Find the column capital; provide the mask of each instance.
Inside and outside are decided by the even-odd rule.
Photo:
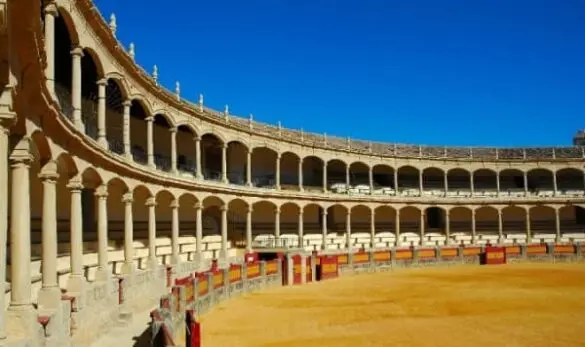
[[[148,207],[155,207],[157,205],[156,198],[154,197],[150,197],[146,199],[145,205]]]
[[[248,212],[249,214],[253,213],[254,210],[252,206],[248,206],[247,210],[247,214]]]
[[[150,115],[144,118],[146,122],[153,122],[154,120],[154,116]]]
[[[179,203],[178,199],[174,199],[176,200],[171,201],[170,206],[172,209],[179,208]]]
[[[302,215],[304,214],[304,212],[303,208],[299,208],[299,213],[297,214]]]
[[[274,209],[275,214],[279,214],[281,213],[281,209],[280,206],[276,206],[275,211]]]
[[[30,166],[34,158],[30,151],[30,143],[28,138],[22,138],[13,150],[9,158],[11,162],[12,167],[20,166],[24,165],[25,166]]]
[[[328,213],[327,209],[325,209],[324,208],[323,213],[324,216],[328,215]]]
[[[133,201],[133,194],[130,192],[123,194],[122,198],[122,202],[126,204],[131,204]]]
[[[122,102],[122,104],[124,107],[128,107],[128,108],[132,106],[132,100],[126,100]]]
[[[177,131],[178,131],[177,127],[171,127],[170,126],[169,131],[172,135],[176,135]]]
[[[80,58],[84,56],[83,50],[82,47],[78,46],[76,47],[74,47],[70,52],[70,54],[74,57],[80,57]]]
[[[58,10],[55,1],[50,1],[45,5],[44,12],[47,15],[51,15],[55,17],[58,16]]]
[[[76,177],[76,178],[71,179],[66,186],[67,188],[73,192],[74,191],[81,191],[84,187],[80,178]]]
[[[38,176],[41,181],[45,182],[56,183],[59,177],[57,170],[53,170],[53,168],[48,168],[41,170],[41,171]]]
[[[95,196],[96,196],[101,199],[106,199],[108,196],[107,186],[105,185],[100,185],[95,191]]]
[[[199,142],[201,141],[201,137],[197,134],[196,133],[193,137],[194,142]]]
[[[108,83],[108,80],[105,78],[103,78],[99,80],[95,83],[99,86],[101,86],[106,87]]]
[[[220,210],[223,211],[221,212],[228,211],[228,206],[224,204],[225,205],[220,206]]]
[[[204,209],[203,203],[199,202],[195,203],[194,207],[196,210],[200,210]]]

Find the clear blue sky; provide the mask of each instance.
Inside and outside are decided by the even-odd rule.
[[[148,72],[157,63],[161,82],[173,91],[175,81],[180,80],[184,97],[194,101],[203,92],[207,105],[221,110],[229,103],[231,113],[243,116],[252,113],[257,120],[310,131],[346,137],[415,144],[530,146],[535,145],[567,145],[576,131],[585,126],[585,0],[412,0],[404,1],[382,0],[213,0],[209,1],[95,0],[105,18],[115,11],[118,21],[118,36],[126,47],[134,41],[138,61]]]

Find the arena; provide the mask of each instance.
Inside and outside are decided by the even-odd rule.
[[[548,148],[496,148],[440,147],[370,142],[312,133],[266,124],[206,107],[203,95],[195,103],[182,99],[179,81],[172,92],[159,84],[156,66],[149,73],[135,63],[135,45],[123,45],[115,36],[119,24],[114,14],[104,19],[91,0],[19,1],[0,0],[0,32],[2,93],[0,103],[0,260],[0,277],[6,277],[0,320],[0,346],[87,346],[120,327],[133,327],[134,320],[151,320],[144,312],[153,310],[153,334],[169,328],[184,323],[186,311],[195,308],[203,312],[235,294],[315,281],[318,260],[326,254],[339,256],[334,265],[345,272],[425,265],[446,261],[478,264],[488,245],[503,247],[510,260],[581,260],[585,238],[585,154],[583,145]],[[272,250],[272,259],[258,256]],[[576,325],[560,324],[566,331]]]

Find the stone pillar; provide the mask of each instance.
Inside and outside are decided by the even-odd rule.
[[[471,220],[471,228],[472,244],[475,244],[476,242],[476,209],[472,209],[471,212],[472,215]]]
[[[327,209],[323,209],[322,220],[322,249],[325,250],[327,249]]]
[[[445,196],[448,196],[449,187],[448,180],[448,174],[446,171],[444,174],[444,192]]]
[[[280,214],[281,212],[280,207],[276,207],[275,212],[275,245],[276,247],[280,247],[281,245],[281,241],[280,243],[281,238],[280,227]]]
[[[30,167],[33,158],[30,152],[30,146],[27,137],[19,142],[17,146],[13,151],[10,157],[12,174],[11,188],[12,192],[11,196],[10,231],[10,248],[14,252],[10,252],[11,260],[11,297],[10,308],[16,310],[25,310],[32,309],[31,296],[31,270],[30,259],[31,255],[30,240],[30,193],[29,177]]]
[[[369,167],[369,178],[370,194],[374,194],[374,187],[373,172],[373,168],[371,167]]]
[[[303,158],[301,158],[299,159],[298,170],[298,183],[299,191],[303,191],[304,190],[303,183]]]
[[[351,209],[348,208],[347,210],[346,217],[346,246],[349,251],[351,251],[352,247],[351,240]]]
[[[152,168],[155,168],[154,155],[154,140],[153,127],[154,117],[150,116],[149,116],[145,118],[145,120],[147,124],[147,165]]]
[[[327,188],[327,163],[325,160],[323,163],[323,177],[322,188],[324,193],[326,193],[328,189]]]
[[[106,185],[103,185],[97,188],[95,194],[97,198],[98,208],[98,219],[97,223],[98,235],[98,268],[96,272],[96,280],[101,281],[108,281],[111,275],[109,270],[108,261],[108,221],[107,200],[108,194]]]
[[[246,218],[246,252],[249,253],[253,251],[252,240],[252,218],[253,208],[250,206],[247,211]]]
[[[304,248],[304,219],[303,215],[304,215],[303,207],[299,207],[298,222],[298,236],[299,248]]]
[[[527,172],[523,172],[524,191],[524,195],[527,196],[528,196],[528,174]]]
[[[246,168],[246,185],[250,187],[252,186],[252,167],[251,169],[252,163],[252,151],[250,150],[247,151]]]
[[[559,214],[560,214],[559,208],[555,208],[555,226],[556,236],[555,241],[556,243],[560,243],[561,241],[561,233],[560,222],[560,218]]]
[[[396,209],[395,220],[395,231],[396,245],[397,247],[401,245],[400,238],[400,209]]]
[[[280,190],[281,188],[280,180],[281,172],[281,167],[280,169],[281,163],[281,158],[282,158],[280,153],[277,153],[276,161],[275,176],[275,189]]]
[[[55,83],[54,79],[55,71],[55,19],[58,15],[57,5],[53,2],[49,2],[44,9],[44,21],[45,25],[44,28],[46,60],[45,74],[47,87],[50,92],[55,96]]]
[[[423,246],[424,244],[426,217],[426,209],[423,208],[420,212],[420,245]]]
[[[174,266],[180,262],[179,255],[179,201],[175,199],[171,203],[170,207],[171,207],[172,220],[171,231],[171,245],[172,251],[171,262]]]
[[[130,123],[130,113],[132,102],[129,100],[123,102],[123,138],[124,154],[127,159],[132,159],[131,145],[131,141],[130,130],[131,132]]]
[[[50,162],[43,167],[39,176],[42,182],[43,190],[42,217],[42,286],[38,295],[38,304],[39,308],[54,310],[60,307],[61,297],[61,292],[58,281],[57,268],[57,197],[56,186],[58,177],[57,166],[55,162]]]
[[[202,223],[203,215],[203,204],[198,202],[195,206],[196,214],[196,261],[200,266],[203,259],[203,248],[202,244],[203,234],[203,227]]]
[[[220,262],[222,263],[223,267],[227,266],[228,260],[228,248],[227,229],[228,217],[227,219],[228,206],[224,204],[221,207],[221,241]]]
[[[132,211],[133,196],[131,192],[130,192],[123,195],[122,200],[124,207],[125,216],[124,219],[124,262],[122,268],[122,274],[131,274],[134,270],[134,259],[133,236],[133,209]]]
[[[82,83],[82,77],[81,60],[83,56],[83,51],[81,47],[76,47],[71,51],[72,63],[72,95],[73,121],[76,127],[80,131],[84,131],[81,115]]]
[[[153,269],[158,266],[156,251],[156,201],[155,197],[150,197],[146,200],[146,204],[148,212],[148,258],[149,268]]]
[[[174,127],[170,129],[171,137],[171,172],[175,174],[178,172],[177,167],[177,144],[176,140],[177,134],[177,128]]]
[[[497,196],[499,197],[501,195],[501,191],[500,186],[501,186],[500,181],[500,172],[496,172],[496,184]]]
[[[349,190],[351,182],[350,179],[350,165],[347,165],[346,168],[346,179],[345,177],[346,189],[347,189],[346,193],[349,194]]]
[[[532,241],[531,225],[530,220],[530,209],[528,206],[526,209],[526,216],[525,214],[526,220],[526,230],[527,242],[525,243],[530,244]]]
[[[474,178],[474,174],[472,171],[470,174],[470,186],[471,196],[475,196],[475,191]]]
[[[450,234],[450,211],[451,210],[447,209],[445,211],[445,230],[446,240],[445,244],[448,245],[452,244],[451,243]]]
[[[201,144],[201,140],[199,136],[195,136],[194,141],[195,141],[196,161],[196,178],[199,179],[203,179],[202,166]]]
[[[503,231],[503,219],[502,210],[500,209],[498,209],[498,232],[499,238],[498,242],[499,244],[503,244],[504,240]]]
[[[399,193],[398,173],[398,169],[394,169],[393,173],[394,179],[394,185],[395,195],[397,196]]]
[[[80,178],[69,181],[67,187],[70,191],[71,196],[70,219],[70,261],[71,273],[68,280],[67,291],[73,293],[82,293],[85,280],[83,270],[83,225],[82,202],[82,192],[83,186]]]
[[[16,115],[12,110],[4,109],[0,114],[1,121],[0,124],[0,217],[0,279],[5,279],[7,270],[6,261],[7,257],[8,209],[8,190],[10,189],[8,183],[8,174],[9,165],[8,161],[9,145],[9,128],[10,124]],[[5,327],[5,294],[0,297],[0,341],[6,338]],[[5,293],[6,280],[0,280],[0,293]]]
[[[553,172],[552,174],[553,186],[553,190],[554,196],[557,196],[558,194],[558,188],[556,172]]]
[[[107,79],[102,79],[97,82],[98,89],[97,122],[97,141],[99,145],[103,148],[108,149],[108,146],[106,130],[106,93]]]
[[[421,198],[423,196],[424,188],[424,182],[423,177],[424,179],[423,170],[420,170],[419,173],[419,190]]]
[[[373,250],[375,247],[375,242],[376,230],[375,219],[376,213],[374,208],[371,209],[370,220],[370,246]]]
[[[222,144],[222,164],[221,168],[222,172],[221,181],[226,184],[228,183],[227,174],[227,150],[228,148],[227,144]]]

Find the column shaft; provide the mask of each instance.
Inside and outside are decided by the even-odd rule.
[[[394,180],[394,185],[395,195],[399,195],[399,191],[398,174],[398,170],[396,169],[395,168],[393,172]]]
[[[449,173],[445,172],[444,177],[444,192],[445,196],[448,196],[449,187],[448,180],[448,174]]]
[[[98,268],[96,276],[97,280],[107,281],[110,277],[110,272],[108,266],[108,222],[107,199],[107,186],[100,186],[96,191],[98,210],[98,220],[97,224],[98,234]]]
[[[426,210],[422,210],[420,214],[420,245],[424,245],[425,244],[424,240],[425,236],[425,220]]]
[[[472,210],[471,223],[471,228],[472,244],[475,244],[476,242],[476,210],[474,209]]]
[[[500,174],[498,171],[496,174],[496,184],[497,196],[499,196],[501,195],[501,191],[500,186],[501,186],[500,181]]]
[[[324,209],[323,211],[322,218],[322,249],[327,249],[327,210]]]
[[[8,184],[9,168],[8,158],[9,144],[9,128],[2,124],[0,124],[0,279],[5,279],[7,268],[6,263],[7,257],[8,209],[9,189],[11,189]],[[6,338],[5,327],[5,295],[0,296],[0,340],[5,339]],[[0,293],[5,293],[6,280],[0,280]],[[11,113],[3,115],[8,118],[15,115]]]
[[[173,128],[170,130],[171,134],[171,172],[173,173],[177,173],[177,139],[176,141],[177,133],[177,129]]]
[[[447,210],[445,212],[445,231],[446,239],[445,243],[446,245],[450,245],[451,244],[450,233],[450,212],[451,211]]]
[[[225,264],[223,265],[227,265],[228,257],[228,238],[227,234],[228,220],[227,216],[228,210],[227,206],[222,206],[221,213],[221,261]]]
[[[351,250],[352,243],[351,242],[351,210],[348,209],[346,216],[346,246],[348,250]]]
[[[400,246],[401,245],[400,238],[400,209],[396,209],[395,222],[395,234],[396,242],[395,240],[396,246]]]
[[[46,60],[45,75],[47,82],[47,87],[51,93],[55,93],[54,77],[55,71],[55,18],[58,13],[56,5],[53,3],[49,3],[44,10],[45,15],[44,18],[44,28]]]
[[[298,183],[299,191],[303,191],[304,190],[303,183],[303,158],[299,159],[298,170]]]
[[[498,227],[499,243],[503,243],[503,220],[502,211],[498,209]]]
[[[472,171],[470,174],[470,186],[471,196],[475,196],[475,191],[474,178],[474,174]]]
[[[303,215],[304,215],[302,208],[302,206],[299,211],[298,218],[298,230],[299,246],[300,248],[304,248],[304,219]]]
[[[554,172],[552,173],[553,187],[553,192],[554,196],[557,196],[558,194],[558,190],[557,177],[556,172]]]
[[[247,186],[251,187],[252,185],[252,151],[248,151],[247,153],[246,166],[246,182]]]
[[[172,253],[171,260],[172,264],[177,264],[180,262],[179,259],[179,204],[177,200],[174,200],[171,204],[172,223],[171,228],[171,245]]]
[[[374,194],[374,187],[373,172],[373,168],[371,167],[369,167],[369,178],[370,194]]]
[[[376,245],[375,238],[376,234],[375,215],[375,211],[376,210],[372,209],[370,215],[370,245],[372,249],[375,248],[375,243]]]
[[[275,235],[276,247],[280,247],[281,246],[280,237],[281,236],[280,229],[280,208],[277,207],[275,210]]]
[[[147,199],[146,204],[148,212],[148,249],[149,265],[152,269],[158,264],[156,252],[156,200],[153,196]]]
[[[221,171],[222,169],[221,176],[221,180],[222,182],[227,184],[228,183],[227,174],[227,169],[228,171],[227,164],[227,148],[228,150],[227,144],[223,144],[222,149],[222,164]]]
[[[531,225],[530,220],[530,208],[527,208],[526,211],[526,216],[525,214],[526,219],[525,224],[526,222],[526,229],[527,243],[531,243],[532,241]]]
[[[527,172],[524,172],[523,175],[524,188],[524,192],[527,197],[528,194],[528,176]]]
[[[103,79],[97,82],[98,90],[98,99],[97,122],[97,140],[101,147],[108,149],[108,144],[106,134],[106,92],[107,80]]]
[[[423,196],[424,188],[424,177],[422,169],[420,172],[419,170],[419,190],[420,196]]]
[[[124,221],[124,260],[123,273],[131,273],[134,269],[134,259],[133,236],[133,211],[132,207],[133,200],[132,193],[126,193],[123,197],[122,201],[124,205],[125,216]]]
[[[72,61],[72,95],[73,121],[78,130],[83,131],[83,125],[81,116],[82,82],[82,77],[81,60],[83,55],[83,51],[80,47],[76,47],[71,51]]]
[[[195,137],[195,141],[196,161],[196,177],[199,179],[203,179],[202,167],[201,142],[200,138],[199,137]]]
[[[246,216],[246,251],[249,253],[253,251],[252,240],[252,215],[253,211],[251,207],[249,207]]]
[[[346,175],[345,180],[347,192],[347,194],[349,194],[350,184],[351,184],[350,177],[350,167],[348,164],[346,167]]]
[[[203,215],[203,205],[200,203],[196,205],[196,254],[197,260],[200,264],[201,263],[203,259],[203,249],[202,245],[203,233],[203,227],[202,223]]]
[[[145,119],[147,126],[147,165],[153,168],[155,167],[154,156],[154,143],[153,124],[154,118],[150,116]]]
[[[57,272],[57,198],[56,185],[58,177],[55,164],[55,168],[49,168],[40,174],[39,176],[42,181],[43,191],[42,220],[42,287],[39,293],[39,305],[43,307],[52,309],[57,308],[60,303],[60,291]],[[46,165],[51,166],[52,162]]]
[[[131,145],[131,138],[130,134],[131,130],[130,125],[130,114],[132,102],[130,101],[125,101],[123,104],[123,137],[124,155],[128,158],[132,158]]]
[[[278,153],[276,158],[275,181],[275,188],[278,190],[282,189],[281,188],[281,155],[279,154]]]
[[[559,208],[555,208],[555,220],[556,242],[559,243],[561,242],[561,234],[560,221]]]
[[[71,274],[70,274],[67,287],[69,292],[81,292],[81,285],[84,281],[83,264],[83,238],[82,234],[83,230],[82,199],[82,192],[83,186],[80,180],[74,180],[69,182],[68,187],[70,191],[71,200],[70,213],[70,260]]]
[[[328,162],[324,161],[323,170],[323,179],[322,186],[323,192],[327,192],[327,163]]]

